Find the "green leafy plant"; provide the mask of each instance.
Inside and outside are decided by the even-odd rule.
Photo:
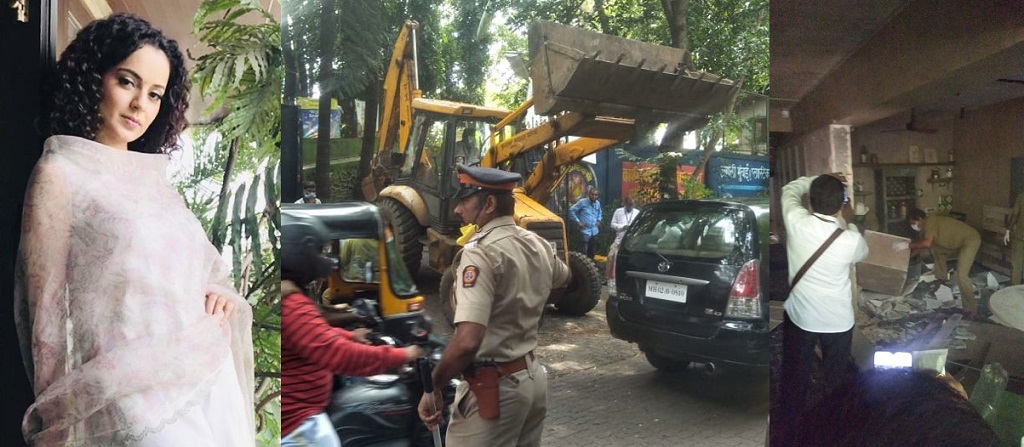
[[[280,98],[283,75],[280,42],[280,26],[270,13],[262,8],[256,0],[204,0],[200,5],[193,22],[193,31],[212,51],[199,57],[191,76],[201,95],[212,101],[203,113],[215,117],[217,131],[227,140],[239,139],[241,146],[255,151],[255,160],[271,154],[276,150],[277,133],[280,125]],[[262,23],[241,22],[237,19],[248,16],[258,18]]]
[[[273,439],[273,443],[261,443],[261,445],[276,445],[280,430],[280,301],[278,223],[275,217],[278,192],[276,163],[264,162],[265,168],[249,180],[241,181],[232,193],[223,198],[203,185],[219,181],[222,174],[221,168],[209,161],[218,159],[218,146],[215,141],[203,144],[215,136],[193,132],[192,137],[197,154],[195,166],[175,181],[188,206],[210,232],[213,228],[213,218],[219,200],[232,204],[228,226],[224,226],[223,242],[215,245],[218,250],[230,250],[231,275],[235,287],[252,307],[254,356],[257,388],[254,392],[257,408],[256,414],[260,438]]]
[[[650,158],[640,157],[624,149],[616,148],[616,155],[621,159],[635,164],[637,188],[633,192],[633,196],[638,205],[655,202],[666,199],[665,191],[672,190],[676,187],[676,173],[681,157],[675,153],[659,153]],[[700,182],[699,178],[687,175],[687,182],[683,185],[686,190],[704,188],[707,192],[705,196],[710,195],[710,190]],[[668,196],[674,198],[674,193]]]
[[[196,164],[184,186],[220,181],[220,194],[185,193],[186,200],[203,223],[213,244],[222,252],[230,250],[232,276],[237,289],[253,307],[253,338],[256,379],[255,400],[259,445],[278,445],[280,433],[280,268],[277,213],[279,198],[277,144],[279,140],[282,67],[279,24],[255,0],[203,0],[196,14],[192,29],[212,51],[199,57],[192,74],[193,82],[211,103],[204,113],[213,117],[208,122],[193,129],[194,147],[198,147]],[[250,178],[234,179],[236,173],[249,173]],[[241,17],[256,18],[242,21]]]

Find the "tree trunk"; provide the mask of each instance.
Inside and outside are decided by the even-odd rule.
[[[298,71],[297,58],[295,53],[296,47],[292,41],[292,26],[289,24],[290,12],[281,12],[286,17],[282,21],[281,37],[282,45],[282,53],[285,71],[284,75],[283,102],[286,105],[294,105],[297,92],[297,73]],[[286,2],[281,5],[284,8],[290,2]]]
[[[317,186],[317,196],[325,203],[331,201],[331,180],[330,176],[331,148],[330,141],[331,119],[331,102],[333,90],[331,86],[334,56],[334,48],[333,44],[335,40],[334,26],[336,13],[334,0],[322,0],[322,7],[320,37],[320,62],[318,83],[320,91],[318,114],[317,154],[316,158],[315,179]]]
[[[689,0],[661,0],[663,9],[669,29],[672,46],[681,49],[685,51],[685,62],[689,70],[695,70],[689,48],[688,31],[688,4]]]
[[[700,174],[703,170],[714,151],[714,147],[716,146],[718,141],[724,137],[724,126],[721,126],[720,129],[714,132],[703,152],[701,158],[694,171],[695,176]],[[744,82],[742,77],[738,82],[736,93],[730,100],[724,115],[727,116],[732,115],[735,105]],[[686,193],[687,197],[692,196],[689,187]]]
[[[357,178],[361,180],[365,178],[369,175],[372,168],[371,163],[374,155],[376,143],[377,115],[379,103],[380,85],[381,81],[378,77],[374,77],[368,84],[364,97],[365,98],[364,125]],[[362,195],[361,187],[358,194]]]
[[[350,98],[339,101],[342,112],[342,121],[341,138],[355,138],[359,136],[358,131],[358,118],[356,114],[355,100]]]
[[[666,125],[666,130],[660,143],[659,152],[680,152],[683,150],[684,142],[684,138],[686,134],[686,129],[680,127],[678,122],[668,122]]]
[[[612,31],[608,16],[605,11],[604,0],[595,0],[594,5],[595,12],[598,16],[599,22],[601,27],[601,31],[603,34],[614,35],[613,31]]]
[[[298,71],[297,74],[298,91],[302,97],[309,97],[311,94],[309,84],[309,68],[305,55],[299,54],[296,62]]]
[[[661,0],[662,6],[669,29],[672,46],[684,50],[685,63],[690,70],[694,69],[689,49],[687,15],[688,15],[688,0]],[[673,199],[678,198],[678,178],[676,173],[678,161],[677,157],[669,157],[663,156],[659,171],[660,185],[660,199]],[[669,122],[658,152],[681,152],[685,133],[685,129],[680,129],[678,124]]]

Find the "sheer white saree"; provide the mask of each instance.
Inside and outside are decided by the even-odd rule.
[[[48,446],[151,445],[163,438],[178,445],[254,445],[251,308],[233,288],[224,262],[207,239],[200,225],[166,177],[167,156],[114,149],[86,139],[67,136],[50,137],[31,178],[25,204],[16,279],[15,310],[22,353],[37,398],[23,419],[23,431],[30,444]],[[230,324],[220,325],[219,317],[205,314],[205,296],[209,291],[237,300]]]

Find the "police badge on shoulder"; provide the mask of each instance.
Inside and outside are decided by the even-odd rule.
[[[479,272],[477,267],[473,265],[469,265],[464,268],[462,275],[462,284],[463,288],[469,288],[474,287],[477,280]]]

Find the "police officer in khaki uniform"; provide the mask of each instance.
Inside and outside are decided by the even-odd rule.
[[[970,270],[981,244],[980,234],[976,229],[956,219],[945,216],[934,216],[928,217],[920,208],[909,211],[907,219],[914,231],[923,232],[923,239],[910,244],[911,250],[920,250],[931,247],[935,260],[935,275],[938,280],[948,281],[947,258],[957,257],[957,280],[966,317],[972,319],[977,317],[977,301],[975,300],[973,284],[969,276]]]
[[[1015,285],[1024,284],[1024,191],[1017,196],[1013,209],[1010,214],[1008,228],[1003,242],[1011,246],[1011,262],[1012,268],[1010,285]]]
[[[569,270],[543,238],[516,225],[512,217],[515,202],[511,192],[522,176],[491,168],[467,167],[460,164],[457,168],[462,186],[455,212],[464,224],[476,224],[480,227],[464,246],[456,272],[454,292],[456,303],[454,320],[455,330],[432,377],[435,391],[461,373],[464,380],[459,386],[451,409],[446,446],[539,446],[546,410],[547,378],[533,351],[537,344],[538,323],[551,290],[566,285],[570,278]],[[422,396],[418,413],[427,427],[434,427],[441,419],[441,410],[434,412],[434,402],[442,402],[439,392]]]

